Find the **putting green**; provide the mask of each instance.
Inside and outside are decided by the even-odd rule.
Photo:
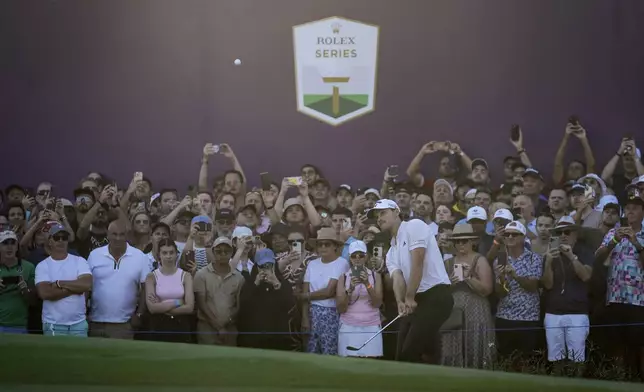
[[[382,391],[512,391],[531,392],[565,388],[566,392],[581,391],[641,391],[642,385],[546,377],[369,360],[354,359],[306,354],[222,347],[62,337],[0,335],[0,390],[4,392],[36,390],[75,392],[129,391],[148,392],[207,391],[286,391],[346,391],[367,390],[371,392]]]

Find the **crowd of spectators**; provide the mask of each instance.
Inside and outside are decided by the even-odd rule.
[[[570,362],[583,372],[589,340],[606,355],[622,358],[632,378],[644,373],[644,167],[635,141],[628,136],[616,141],[614,157],[599,172],[585,130],[574,116],[568,122],[548,180],[531,164],[520,127],[513,127],[511,141],[517,154],[503,159],[504,171],[492,180],[485,158],[471,159],[456,142],[431,141],[422,147],[403,175],[395,165],[386,168],[381,185],[359,188],[344,183],[333,187],[315,164],[303,164],[300,175],[272,183],[267,173],[261,174],[261,187],[252,188],[231,146],[205,144],[197,184],[186,189],[155,189],[152,181],[139,171],[124,188],[100,172],[89,172],[68,195],[45,180],[32,189],[26,184],[9,185],[0,196],[0,333],[23,333],[163,341],[301,351],[323,354],[394,359],[397,353],[395,336],[386,332],[358,351],[348,351],[347,346],[359,347],[399,312],[387,266],[397,255],[390,250],[392,240],[367,213],[379,199],[392,199],[404,220],[420,220],[434,234],[450,278],[454,307],[439,341],[441,358],[424,357],[425,362],[472,368],[488,368],[501,358],[517,366],[543,347],[554,369]],[[209,161],[224,156],[233,167],[210,182]],[[565,164],[566,147],[572,139],[581,142],[585,157]],[[436,173],[421,173],[422,161],[432,154],[440,157]]]

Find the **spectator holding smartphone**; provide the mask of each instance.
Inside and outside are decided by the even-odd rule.
[[[206,215],[198,215],[193,218],[191,222],[191,230],[183,251],[182,264],[182,268],[193,275],[199,270],[209,265],[208,254],[206,247],[208,242],[212,240],[212,221],[210,217]]]
[[[0,236],[0,333],[10,333],[27,334],[29,306],[35,303],[36,296],[34,283],[35,275],[35,268],[33,264],[20,258],[18,250],[18,239],[14,231],[1,231]]]
[[[493,348],[495,341],[490,305],[488,297],[493,291],[494,286],[492,269],[485,257],[473,250],[480,237],[469,223],[456,224],[449,240],[454,244],[455,255],[445,261],[445,266],[450,276],[452,295],[454,299],[454,307],[453,314],[459,319],[447,320],[457,323],[449,328],[443,327],[449,331],[442,333],[442,364],[446,365],[473,368],[485,368],[494,358]]]
[[[347,346],[359,347],[368,339],[380,330],[380,313],[379,309],[383,301],[383,291],[382,276],[366,267],[369,260],[366,243],[356,240],[349,247],[349,253],[351,269],[338,278],[335,298],[337,309],[340,314],[340,322],[338,342],[338,355],[377,358],[383,356],[383,342],[382,335],[379,335],[363,348],[358,351],[347,351]]]
[[[644,294],[644,238],[644,230],[642,223],[644,216],[644,201],[637,190],[632,190],[624,208],[627,225],[611,229],[605,236],[601,246],[596,253],[597,262],[595,268],[607,269],[606,312],[606,318],[614,324],[611,335],[613,339],[612,344],[623,348],[625,352],[625,361],[632,378],[644,378]],[[604,266],[603,261],[609,258],[608,266]]]

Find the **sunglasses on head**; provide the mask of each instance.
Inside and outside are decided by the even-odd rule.
[[[14,239],[8,239],[4,241],[3,240],[2,245],[14,245],[18,242]]]
[[[55,242],[64,242],[68,241],[69,237],[67,234],[56,234],[51,237]]]
[[[350,258],[355,259],[362,259],[366,257],[366,254],[361,252],[356,252],[352,254],[351,253]]]

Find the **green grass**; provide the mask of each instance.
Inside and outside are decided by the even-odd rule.
[[[527,392],[560,389],[568,391],[641,391],[641,385],[526,375],[499,372],[470,370],[382,361],[353,359],[305,354],[222,347],[59,337],[0,335],[0,388],[1,392],[44,390],[51,392],[83,392],[114,391],[160,392],[197,391],[266,391],[417,391],[516,391]]]

